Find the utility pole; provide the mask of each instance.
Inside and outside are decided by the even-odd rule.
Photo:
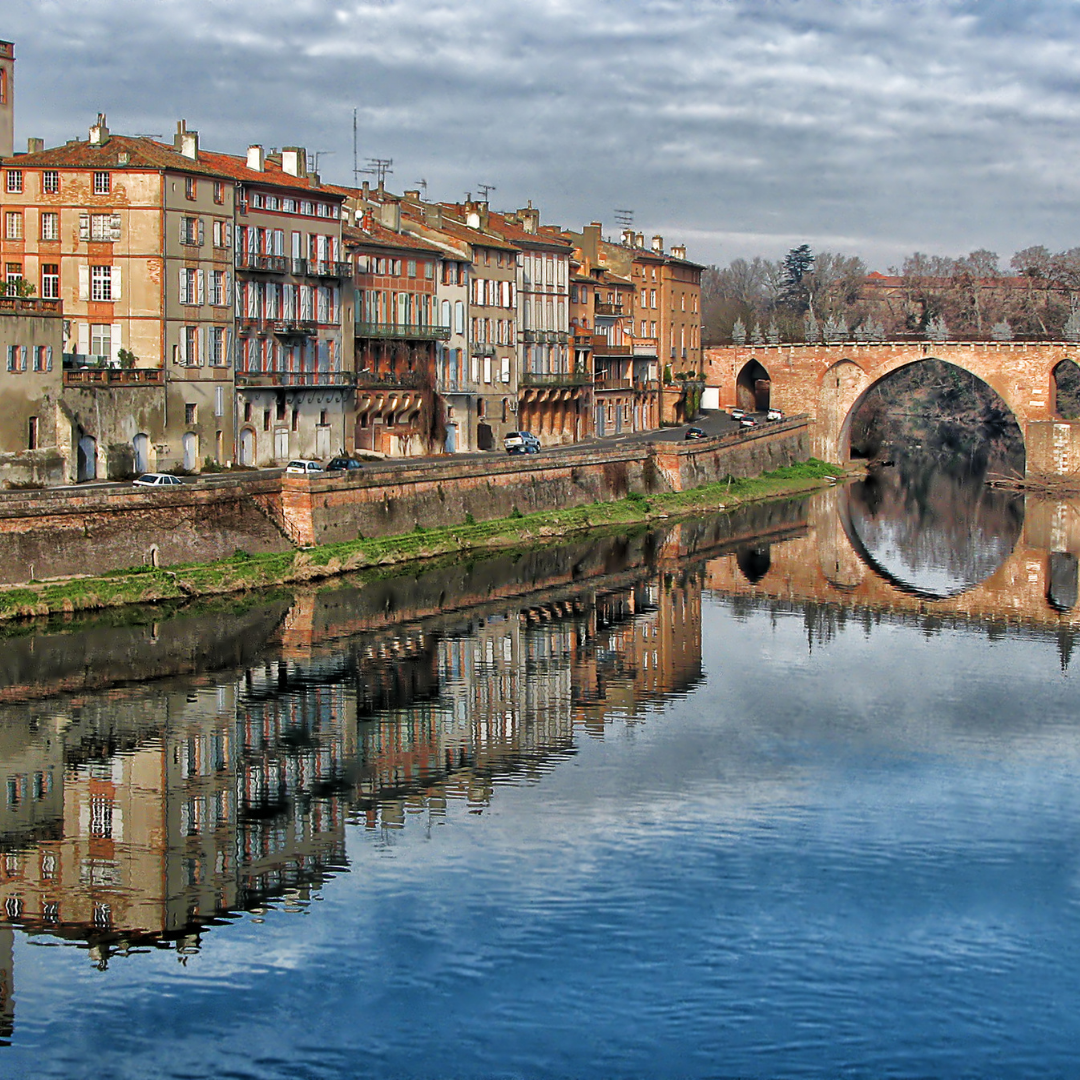
[[[354,188],[359,187],[358,174],[359,176],[358,159],[358,139],[357,116],[357,110],[354,106],[353,113],[353,170]]]

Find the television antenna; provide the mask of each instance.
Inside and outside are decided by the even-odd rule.
[[[314,172],[318,173],[319,169],[319,162],[320,156],[327,155],[331,155],[336,152],[332,150],[317,150],[313,152]]]
[[[427,202],[428,182],[426,179],[421,178],[415,182],[421,190],[423,201]]]
[[[488,202],[490,193],[496,189],[495,185],[483,184],[477,184],[477,188],[480,193],[482,201]]]
[[[625,229],[631,228],[633,224],[634,213],[633,209],[614,209],[614,215],[616,223]]]
[[[366,159],[368,167],[360,171],[366,174],[375,175],[380,187],[384,184],[386,176],[393,172],[393,159],[371,158]]]

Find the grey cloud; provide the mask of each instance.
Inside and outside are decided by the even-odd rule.
[[[959,252],[986,245],[1005,253],[1030,243],[1070,247],[1080,179],[1074,133],[1080,114],[1080,9],[1066,0],[816,0],[530,0],[201,0],[9,0],[0,34],[16,40],[18,57],[17,133],[58,141],[83,132],[96,110],[107,110],[114,130],[168,133],[183,115],[211,147],[239,151],[251,141],[333,151],[320,162],[329,179],[350,180],[352,109],[358,109],[361,156],[393,157],[392,186],[400,189],[425,176],[432,197],[458,198],[481,182],[495,184],[500,207],[536,199],[548,219],[570,224],[611,217],[614,206],[635,208],[638,228],[691,242],[691,255],[708,262],[743,254],[778,254],[800,239],[861,254],[883,267],[910,249]]]

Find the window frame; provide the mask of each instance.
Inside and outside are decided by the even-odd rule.
[[[111,173],[107,171],[95,170],[93,173],[93,195],[106,195],[111,193]]]

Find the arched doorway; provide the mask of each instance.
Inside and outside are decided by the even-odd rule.
[[[78,439],[77,450],[77,481],[81,482],[96,479],[96,440],[88,435],[83,435]]]
[[[147,434],[140,433],[135,435],[132,441],[134,460],[134,473],[139,474],[146,473],[149,469],[149,440]]]
[[[256,440],[255,432],[250,428],[244,428],[241,432],[239,450],[239,454],[240,464],[249,467],[255,464]]]
[[[183,451],[183,455],[182,464],[184,469],[191,472],[196,471],[198,459],[198,436],[192,432],[184,433],[182,441]]]
[[[769,373],[759,361],[753,359],[746,363],[738,375],[736,383],[737,406],[752,412],[764,412],[770,408],[771,384]]]
[[[1054,402],[1054,409],[1058,416],[1066,420],[1080,420],[1080,365],[1070,359],[1064,359],[1053,370],[1052,375]]]
[[[749,583],[757,585],[765,576],[771,567],[771,544],[743,545],[736,550],[736,561],[739,568]]]
[[[478,449],[484,451],[490,450],[494,448],[494,438],[492,428],[488,423],[480,422],[477,427],[477,441]]]

